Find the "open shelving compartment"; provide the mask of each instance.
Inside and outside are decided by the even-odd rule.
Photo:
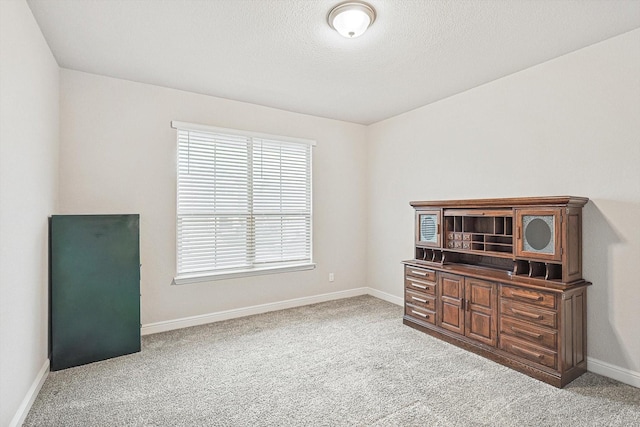
[[[513,253],[513,214],[511,210],[467,210],[449,209],[444,212],[445,237],[444,248],[477,253],[492,253],[493,255],[511,257]]]
[[[444,260],[444,254],[442,250],[437,249],[433,249],[421,247],[415,247],[415,259],[425,261],[437,263],[442,264]]]
[[[513,275],[527,276],[533,278],[538,278],[548,280],[558,280],[562,279],[562,264],[556,263],[535,261],[529,260],[515,259],[514,264]]]

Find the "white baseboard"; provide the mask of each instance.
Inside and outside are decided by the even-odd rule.
[[[47,358],[44,363],[20,405],[9,425],[9,427],[17,427],[22,426],[30,410],[32,405],[36,398],[49,373],[49,359]]]
[[[629,385],[640,388],[640,373],[624,368],[619,367],[600,360],[589,357],[587,357],[587,367],[588,371],[611,378]]]
[[[217,312],[201,315],[141,325],[141,335],[146,335],[210,323],[225,320],[291,308],[339,299],[369,294],[370,288],[364,287],[353,289],[282,301]]]
[[[370,295],[383,300],[400,306],[404,306],[404,302],[403,298],[372,288],[367,288],[367,293]]]

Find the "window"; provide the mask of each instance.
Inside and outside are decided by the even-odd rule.
[[[312,268],[311,151],[313,141],[266,135],[173,122],[178,134],[177,197],[177,271],[176,284],[223,277]]]

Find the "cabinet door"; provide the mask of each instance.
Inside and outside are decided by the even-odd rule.
[[[516,209],[516,256],[520,257],[553,261],[560,261],[562,256],[561,241],[561,228],[562,208],[545,208],[541,209]]]
[[[438,248],[442,247],[442,243],[441,210],[416,210],[416,246],[425,247],[434,247]]]
[[[465,335],[468,337],[492,346],[497,346],[497,284],[476,279],[466,278],[465,283],[466,312],[465,319]]]
[[[450,274],[441,273],[439,283],[439,317],[438,324],[443,328],[460,334],[464,334],[464,312],[463,308],[464,294],[464,277]]]

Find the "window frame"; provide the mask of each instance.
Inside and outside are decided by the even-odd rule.
[[[317,144],[314,140],[233,129],[176,121],[172,121],[170,126],[178,131],[190,131],[229,135],[253,139],[262,139],[279,142],[300,144],[309,146],[309,232],[310,245],[309,250],[309,259],[302,262],[283,262],[271,265],[254,266],[246,268],[229,268],[189,273],[178,273],[179,239],[178,231],[179,213],[179,166],[178,159],[179,145],[176,131],[176,197],[175,201],[176,215],[175,219],[176,229],[176,274],[172,283],[178,285],[258,275],[273,274],[314,269],[316,265],[313,261],[313,181],[312,177],[313,163],[313,147]]]

